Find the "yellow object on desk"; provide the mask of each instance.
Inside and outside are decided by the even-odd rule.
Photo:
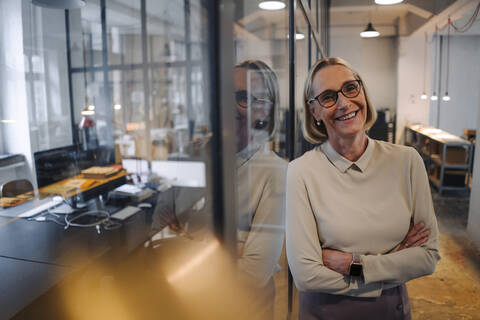
[[[97,179],[104,179],[112,176],[118,173],[120,170],[119,168],[111,167],[104,167],[94,166],[82,171],[82,173],[84,178]]]

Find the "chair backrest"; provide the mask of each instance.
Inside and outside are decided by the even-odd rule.
[[[29,180],[25,179],[18,179],[20,180],[15,180],[4,183],[0,188],[0,197],[14,197],[21,194],[33,191],[33,186],[31,182]]]

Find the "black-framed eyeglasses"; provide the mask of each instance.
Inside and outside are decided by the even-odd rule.
[[[343,84],[340,90],[335,91],[333,90],[327,90],[321,93],[313,98],[308,100],[308,103],[311,104],[316,100],[321,106],[325,108],[329,108],[335,105],[338,99],[338,93],[342,93],[345,97],[349,98],[353,98],[359,95],[361,88],[361,80],[352,80]]]
[[[253,107],[260,107],[269,106],[273,105],[273,101],[269,99],[258,98],[248,93],[249,92],[245,90],[235,91],[235,97],[237,105],[243,108],[248,108],[248,105],[250,102]]]

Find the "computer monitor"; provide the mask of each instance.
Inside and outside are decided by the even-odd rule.
[[[83,170],[93,166],[102,166],[109,165],[114,163],[114,148],[107,146],[101,146],[97,148],[89,150],[83,150],[80,146],[73,145],[52,149],[34,153],[34,158],[37,177],[38,189],[77,175]],[[106,195],[107,193],[125,182],[125,178],[112,181],[87,190],[75,195],[71,200],[74,205],[78,202],[85,202],[102,194]]]
[[[37,182],[38,188],[43,187],[79,174],[81,169],[78,166],[78,150],[77,146],[71,145],[68,146],[42,151],[34,153],[34,159],[37,178]]]

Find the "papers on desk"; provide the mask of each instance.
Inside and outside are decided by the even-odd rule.
[[[125,184],[119,187],[118,187],[111,192],[112,197],[113,196],[121,196],[133,198],[136,201],[142,201],[145,199],[149,198],[153,193],[151,189],[147,188],[141,188],[135,185],[129,184]]]
[[[206,180],[205,163],[198,161],[152,161],[152,172],[163,178],[168,179],[169,183],[174,186],[185,187],[206,187]]]
[[[51,198],[47,198],[43,199],[35,199],[24,203],[12,208],[0,210],[0,216],[9,217],[18,217],[27,218],[38,214],[44,211],[54,207],[60,204],[61,200],[60,199],[60,203],[57,199]]]

